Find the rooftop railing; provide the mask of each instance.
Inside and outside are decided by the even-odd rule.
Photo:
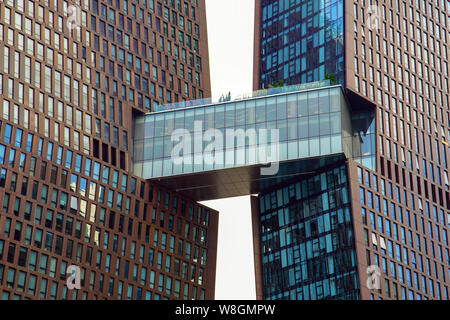
[[[208,98],[186,101],[179,102],[170,104],[159,105],[154,108],[154,112],[158,112],[193,107],[218,103],[236,101],[267,96],[299,91],[308,90],[325,87],[331,85],[331,80],[325,80],[310,83],[293,85],[273,88],[265,89],[260,90],[249,93],[238,95],[232,98],[230,93],[223,95],[219,97],[212,98]]]

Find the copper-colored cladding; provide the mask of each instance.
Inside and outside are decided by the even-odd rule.
[[[355,238],[362,299],[449,299],[450,256],[448,239],[449,231],[450,195],[445,176],[449,174],[445,163],[450,155],[442,140],[448,141],[449,105],[449,50],[448,37],[450,33],[448,2],[429,2],[379,1],[380,30],[371,30],[367,24],[374,18],[369,16],[369,2],[345,0],[345,56],[346,88],[368,98],[377,105],[377,171],[371,171],[352,161],[348,163]],[[367,286],[367,267],[376,264],[377,258],[381,273],[381,290],[370,290]],[[360,202],[360,188],[364,189],[367,197],[371,191],[373,198],[373,207]],[[380,237],[384,238],[387,247],[384,254],[380,247]],[[371,227],[370,211],[374,213],[376,229]],[[398,262],[396,244],[400,246],[402,260]],[[393,255],[389,256],[388,241],[393,242]],[[375,249],[372,243],[372,233],[376,236],[378,244]],[[383,233],[379,229],[378,216],[383,219]],[[375,206],[376,196],[380,197],[380,211]],[[362,213],[363,207],[366,211],[367,223],[363,222]],[[391,203],[396,206],[396,219],[392,214]],[[255,61],[260,62],[259,50],[255,50]],[[389,215],[384,214],[384,199],[387,203]],[[390,234],[387,233],[386,220],[390,221]],[[395,277],[391,269],[391,262],[395,263]],[[392,199],[389,194],[389,183],[392,183]],[[399,278],[399,265],[403,270],[403,277]],[[258,26],[254,41],[259,42]],[[382,178],[385,182],[385,196],[382,190]],[[386,272],[383,271],[383,258],[386,262]],[[256,0],[257,9],[261,7],[261,1]],[[396,199],[398,186],[401,199]],[[379,92],[383,95],[381,104],[378,96]],[[254,86],[258,87],[258,79],[254,79]],[[370,187],[367,183],[367,173],[370,177]],[[410,283],[407,275],[408,269],[411,273]],[[257,281],[261,281],[261,274],[257,273]],[[403,227],[406,240],[402,240]],[[402,220],[398,217],[402,208]],[[405,249],[409,259],[405,261]],[[429,202],[429,216],[426,210]],[[397,239],[394,230],[397,225]],[[415,252],[415,262],[411,253]],[[257,27],[260,19],[255,20]],[[435,217],[434,208],[438,211]],[[255,63],[255,71],[259,68]]]
[[[254,31],[254,37],[253,72],[253,90],[260,90],[260,72],[261,56],[260,58],[261,52],[261,14],[262,16],[261,0],[255,0],[255,11],[254,22],[255,26]]]
[[[360,2],[345,0],[346,83],[349,89],[366,96],[378,105],[377,129],[377,172],[371,172],[371,187],[366,187],[366,174],[363,172],[364,184],[359,184],[357,164],[351,163],[350,171],[356,239],[362,299],[395,299],[395,287],[397,287],[397,299],[403,299],[402,288],[406,291],[406,298],[410,299],[410,289],[416,300],[418,294],[429,299],[449,299],[448,292],[450,259],[448,240],[450,198],[444,175],[449,174],[443,160],[449,156],[448,149],[443,147],[441,140],[448,140],[449,106],[448,36],[450,31],[448,4],[432,2],[413,4],[406,2],[393,1],[379,4],[380,30],[369,30],[369,7],[363,8]],[[367,224],[362,223],[361,208],[365,207],[368,215],[373,209],[359,202],[359,186],[368,191],[397,206],[397,220],[392,219],[392,212],[389,206],[389,219],[398,225],[399,240],[380,232],[376,221],[377,230],[370,228],[370,215]],[[367,278],[366,265],[375,264],[375,253],[379,256],[381,270],[383,257],[388,261],[388,273],[381,276],[381,291],[369,290],[366,283]],[[394,243],[394,258],[380,252],[380,235]],[[382,193],[380,177],[386,180],[386,189],[389,182],[393,184],[394,199],[390,199],[388,189],[384,197]],[[390,158],[387,152],[387,140],[392,148],[398,148],[398,161],[394,157],[394,149]],[[402,263],[397,262],[395,244],[401,244]],[[372,232],[378,236],[378,250],[373,249],[371,237]],[[393,277],[389,265],[390,261],[396,262],[397,276]],[[398,265],[404,266],[403,282],[399,280]],[[412,286],[408,284],[406,269],[411,270]],[[374,189],[373,175],[378,175],[378,191]],[[418,130],[419,140],[425,139],[415,146],[415,129]],[[378,103],[378,89],[383,93],[383,104]],[[364,242],[364,229],[369,233],[369,245]],[[398,206],[403,210],[403,222],[399,221]],[[400,187],[400,199],[395,199],[396,187]],[[417,268],[413,264],[411,252],[415,252]],[[406,233],[406,244],[402,240],[402,227]],[[404,261],[404,247],[408,252],[408,262]],[[434,182],[431,178],[430,164],[433,165]],[[392,98],[397,99],[397,112],[394,108]],[[397,81],[396,95],[393,91],[393,81]],[[410,226],[406,217],[407,209],[410,214]],[[405,160],[402,160],[402,148],[405,148]],[[422,111],[419,102],[423,97],[424,103]],[[426,206],[429,201],[430,216],[428,216]],[[418,275],[417,287],[414,278],[415,271]],[[384,41],[387,41],[387,53],[384,52]],[[437,222],[433,210],[435,205],[437,210]],[[387,218],[384,214],[375,211],[376,215]],[[413,244],[409,239],[409,230],[413,236]],[[373,68],[374,75],[372,80],[369,68]],[[420,200],[423,204],[423,215],[420,211]],[[417,102],[414,106],[413,95],[417,96]],[[422,76],[418,73],[421,65],[423,69]],[[387,94],[391,100],[388,106],[386,99]],[[363,43],[366,48],[364,57],[362,50]],[[386,85],[384,75],[388,78],[390,83]],[[414,221],[414,214],[417,219],[417,230]],[[364,93],[364,80],[368,86]],[[397,127],[397,140],[393,134]],[[378,79],[377,72],[381,73],[382,79]],[[424,276],[426,289],[421,281]],[[423,23],[427,16],[427,28]],[[403,97],[399,94],[403,85]],[[372,99],[371,85],[375,93]],[[440,37],[435,32],[440,28]],[[418,123],[414,120],[417,111]],[[420,251],[417,241],[420,236]],[[423,94],[419,89],[423,83]],[[379,53],[381,64],[377,63]],[[418,167],[415,158],[419,156]],[[413,196],[415,207],[411,206]],[[403,112],[399,107],[403,102]],[[358,17],[353,14],[356,8]],[[397,26],[397,14],[400,22]],[[430,93],[427,97],[427,85]],[[400,125],[403,121],[403,133]],[[430,235],[429,225],[433,229]],[[380,47],[376,46],[379,38]],[[437,177],[440,169],[441,178]],[[389,125],[391,133],[386,130]],[[394,51],[391,55],[391,44]],[[426,158],[426,169],[423,162]],[[358,30],[354,30],[355,22]],[[417,39],[420,31],[421,39]],[[407,152],[412,154],[411,160]],[[391,9],[393,22],[390,17]],[[424,169],[428,174],[426,178]]]
[[[137,288],[142,289],[141,299],[146,299],[148,290],[151,299],[214,299],[218,218],[218,213],[172,191],[136,177],[131,173],[132,113],[145,111],[145,96],[159,104],[168,103],[167,91],[171,92],[171,102],[199,98],[201,89],[204,97],[211,96],[205,6],[205,0],[181,1],[179,11],[176,2],[146,0],[147,8],[140,2],[129,2],[126,14],[123,1],[80,1],[85,23],[78,32],[68,30],[62,1],[26,1],[22,6],[11,1],[0,2],[0,76],[0,109],[10,103],[9,114],[3,109],[0,127],[0,142],[5,148],[5,162],[0,164],[0,170],[6,170],[5,181],[0,177],[0,299],[138,299]],[[66,286],[66,269],[70,264],[81,267],[83,280],[79,291],[69,291]],[[64,79],[70,79],[71,97],[64,98]],[[56,94],[56,70],[61,74],[61,95]],[[122,37],[129,35],[129,48],[116,40],[120,31]],[[46,88],[46,66],[51,68],[52,83]],[[38,230],[42,231],[41,249],[34,243]],[[51,250],[46,249],[47,232],[53,234]],[[18,128],[23,131],[21,145],[15,145]],[[67,151],[73,151],[72,163],[65,167]],[[14,163],[7,165],[11,149],[16,149]],[[5,139],[7,123],[12,126],[10,142]],[[66,233],[68,217],[73,219],[71,235]],[[40,63],[40,83],[36,82],[36,62]],[[77,201],[77,210],[70,212],[72,195]],[[98,110],[94,110],[93,89],[97,91]],[[76,190],[71,190],[72,173],[77,176]],[[57,237],[62,239],[61,253],[56,253]],[[66,252],[69,241],[74,242],[71,257]],[[37,254],[35,269],[30,259],[32,250]],[[78,101],[74,100],[75,93],[74,80],[78,81]],[[202,250],[206,250],[207,262],[204,266],[201,259]],[[109,167],[108,180],[103,181],[105,165]],[[148,262],[151,248],[154,252],[153,266]],[[162,292],[158,287],[160,275],[164,276]],[[143,78],[148,78],[149,89],[144,91]],[[84,192],[79,188],[83,178],[87,181]],[[210,213],[208,226],[203,222],[208,209]],[[28,134],[33,134],[33,141],[27,149]],[[66,208],[61,203],[63,193],[67,194]],[[166,249],[162,248],[163,233],[167,236]],[[191,244],[191,254],[186,256],[186,243]],[[124,277],[125,263],[129,262],[128,277]],[[86,159],[91,159],[90,172],[86,171]],[[96,119],[100,122],[100,135],[96,134]],[[197,57],[201,58],[202,70],[196,67]],[[100,201],[100,188],[104,188],[104,202]],[[164,90],[163,100],[159,99],[159,86]],[[114,142],[114,128],[117,128],[118,144]],[[198,40],[199,52],[194,51],[194,40]],[[179,273],[175,269],[175,259],[180,261]],[[205,241],[201,242],[201,231],[207,232]],[[83,156],[79,169],[76,154]],[[52,220],[46,221],[47,213],[53,211]],[[151,92],[150,84],[155,83],[155,97]],[[180,25],[180,16],[184,16],[184,31]],[[14,66],[17,51],[20,68]],[[183,278],[183,262],[189,268]],[[110,137],[105,134],[105,125],[109,125]],[[180,31],[185,35],[184,43],[180,43]],[[106,259],[110,259],[110,271],[106,270]],[[63,219],[61,227],[57,216],[61,212]],[[162,254],[161,266],[158,266],[158,253]],[[150,282],[152,271],[155,275],[153,287]],[[90,183],[95,183],[95,188],[90,195]],[[175,45],[179,46],[179,55],[175,57]],[[188,97],[184,91],[184,82],[188,85]],[[85,238],[88,225],[91,229],[90,236]],[[104,246],[107,232],[109,239],[106,250]],[[171,236],[176,237],[172,249],[170,242]],[[68,105],[73,108],[72,115],[68,116]],[[190,37],[192,45],[188,47],[186,35]],[[136,102],[130,101],[132,88]],[[158,230],[158,246],[153,242]],[[110,295],[110,279],[115,279]],[[104,21],[106,34],[100,33]],[[95,161],[100,164],[99,173],[94,165]],[[98,245],[93,242],[98,230]],[[5,47],[9,48],[9,62],[6,55]],[[184,65],[184,79],[179,68]],[[48,98],[53,97],[53,111]],[[135,192],[130,189],[135,178]],[[41,196],[46,187],[48,191],[46,197]],[[153,66],[159,75],[154,79]],[[123,48],[124,62],[119,60]],[[122,252],[122,243],[126,238],[126,246]],[[20,162],[21,152],[27,157]],[[120,209],[117,202],[120,196],[122,200]],[[196,24],[200,37],[195,36]],[[199,72],[199,84],[194,73]],[[173,76],[173,88],[168,80]],[[80,214],[85,203],[85,215]],[[96,84],[98,71],[100,87]],[[54,147],[49,155],[50,142]],[[98,10],[94,10],[94,3],[98,3]],[[127,83],[127,69],[131,79]],[[126,98],[122,97],[122,90],[126,91]],[[65,143],[66,131],[70,139]],[[135,280],[133,276],[135,266],[137,271]],[[164,211],[164,222],[159,221]],[[119,271],[115,268],[120,258]],[[8,90],[14,84],[14,93]],[[132,258],[132,245],[136,252]],[[178,280],[181,290],[176,290]],[[138,105],[142,96],[143,106]],[[28,177],[28,185],[22,184]],[[188,215],[192,204],[192,216]],[[66,179],[61,173],[67,171]],[[36,217],[41,209],[41,218]],[[156,219],[153,223],[153,209]],[[45,254],[48,260],[43,264]],[[54,131],[59,124],[59,132]]]
[[[261,246],[261,240],[260,230],[259,208],[259,204],[257,196],[251,196],[252,225],[252,231],[254,250],[254,268],[255,276],[256,296],[256,300],[264,300],[263,278]]]

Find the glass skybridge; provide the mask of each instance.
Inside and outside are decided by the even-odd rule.
[[[155,179],[166,186],[187,194],[198,201],[257,193],[269,186],[294,177],[311,173],[327,165],[352,159],[370,167],[374,167],[375,141],[374,109],[369,102],[354,94],[349,99],[340,85],[308,89],[304,89],[217,103],[151,113],[135,118],[133,172],[144,179]]]

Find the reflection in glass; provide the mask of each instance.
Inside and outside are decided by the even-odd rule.
[[[322,155],[325,155],[330,153],[331,151],[331,139],[329,136],[325,136],[320,138],[320,151]]]
[[[279,96],[276,98],[276,102],[277,118],[278,120],[287,118],[287,98],[284,94],[284,96]]]
[[[319,113],[318,104],[318,92],[316,91],[311,91],[313,92],[308,92],[308,114],[309,116],[313,115],[317,115]]]
[[[319,135],[319,117],[317,116],[310,116],[309,119],[309,135],[310,137],[314,137]]]
[[[163,164],[163,175],[171,175],[172,173],[172,162],[170,158],[168,159],[164,159]]]
[[[143,146],[143,150],[144,156],[143,154],[144,159],[152,159],[153,157],[153,139],[149,139],[144,141],[144,144],[140,144]],[[138,157],[138,155],[137,154],[136,157],[138,159],[142,159]]]
[[[319,113],[329,113],[330,111],[330,107],[329,90],[321,90],[319,93],[318,101],[319,107]]]
[[[204,112],[205,108],[195,108],[194,119],[195,121],[199,121],[204,122]]]
[[[297,138],[297,119],[295,118],[293,119],[288,119],[288,140],[296,140]]]
[[[308,116],[308,93],[301,93],[296,97],[298,97],[297,101],[298,115],[299,117],[303,117]]]
[[[279,120],[275,123],[277,123],[277,129],[279,129],[279,141],[284,141],[288,140],[288,135],[287,120]]]
[[[308,126],[308,117],[303,117],[298,119],[298,136],[300,139],[309,137],[308,136],[308,131],[309,133]]]
[[[329,135],[331,131],[330,126],[330,114],[328,113],[324,114],[322,114],[319,116],[320,128],[320,134],[321,136],[325,135]]]
[[[304,139],[299,141],[299,157],[309,157],[309,141],[308,139]]]
[[[342,152],[342,136],[340,135],[335,135],[331,137],[331,152],[333,153]]]
[[[298,158],[298,143],[295,139],[295,141],[289,141],[288,144],[288,158],[290,159],[294,159]]]
[[[290,118],[296,118],[297,116],[297,94],[292,94],[287,96],[287,117]]]
[[[165,114],[165,124],[164,135],[167,136],[171,135],[171,134],[176,126],[175,125],[174,117],[174,113],[170,113],[170,112]],[[178,124],[177,125],[178,127]]]
[[[154,139],[154,157],[155,159],[162,158],[163,154],[163,138],[161,137],[159,137]]]
[[[330,126],[331,134],[341,133],[341,113],[331,113],[330,116]]]
[[[190,131],[193,131],[194,129],[194,111],[193,109],[189,109],[185,111],[185,128]]]
[[[171,158],[171,154],[172,150],[175,145],[171,145],[173,144],[171,140],[171,136],[169,135],[170,136],[165,136],[163,141],[164,149],[164,158]]]
[[[164,114],[157,114],[155,118],[155,137],[160,137],[163,135],[164,129]]]
[[[256,105],[254,100],[251,100],[246,102],[246,124],[254,124],[255,122],[255,107]]]
[[[241,102],[236,104],[236,112],[235,116],[236,122],[236,127],[242,126],[245,125],[246,117],[245,102]]]
[[[256,110],[255,108],[256,114],[256,122],[258,123],[267,121],[266,120],[266,114],[265,103],[266,103],[265,99],[259,99],[257,100],[256,101]]]
[[[320,153],[320,146],[319,139],[318,137],[316,138],[311,138],[310,141],[310,156],[318,156]]]
[[[277,113],[277,109],[276,98],[268,98],[266,102],[266,115],[267,121],[272,121],[276,120]]]
[[[214,108],[207,107],[209,108],[205,108],[205,121],[203,130],[208,130],[212,128],[214,128]]]
[[[225,107],[225,126],[228,127],[233,127],[235,124],[235,104],[233,103],[231,104],[227,104]]]
[[[341,89],[339,88],[334,88],[329,90],[330,94],[330,112],[338,112],[342,109],[340,109],[341,95]]]
[[[176,111],[175,114],[175,127],[178,128],[185,128],[185,111],[183,110],[179,111]]]
[[[218,130],[219,129],[224,127],[225,117],[225,105],[215,106],[215,126]]]

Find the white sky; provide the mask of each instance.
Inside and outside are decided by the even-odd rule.
[[[208,28],[210,68],[211,74],[212,96],[216,97],[231,92],[232,96],[252,91],[253,64],[254,0],[206,0],[206,4]],[[256,299],[255,288],[252,233],[249,196],[229,199],[210,201],[202,203],[220,211],[217,267],[216,274],[216,299],[227,300],[240,300],[245,299],[252,300]]]

